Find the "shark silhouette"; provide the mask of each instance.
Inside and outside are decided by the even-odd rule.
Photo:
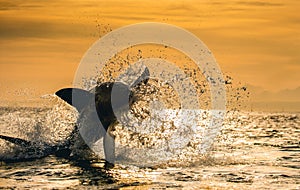
[[[92,143],[103,137],[103,142],[105,158],[107,164],[114,165],[115,159],[115,146],[114,137],[111,133],[111,128],[118,122],[116,114],[122,112],[126,106],[131,106],[135,100],[134,92],[134,88],[138,87],[139,85],[147,83],[150,75],[148,68],[145,67],[138,78],[130,84],[122,82],[107,82],[97,85],[96,87],[89,91],[77,88],[67,88],[61,89],[55,93],[59,97],[66,102],[76,108],[79,113],[79,118],[83,117],[92,106],[92,114],[97,116],[102,126],[92,126],[90,127],[98,129],[94,135],[95,139],[91,139]],[[17,145],[21,146],[24,152],[42,152],[38,157],[44,157],[50,155],[54,155],[66,158],[70,158],[72,151],[71,145],[81,136],[79,126],[75,125],[73,130],[68,138],[66,138],[64,142],[57,145],[52,145],[45,143],[41,146],[36,146],[35,142],[26,140],[19,138],[0,135],[0,139],[2,139]],[[88,148],[86,143],[83,148]],[[90,126],[82,126],[83,128]]]

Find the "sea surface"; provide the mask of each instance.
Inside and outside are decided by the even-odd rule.
[[[129,162],[117,164],[114,168],[105,169],[103,159],[79,160],[71,160],[57,157],[52,155],[40,158],[38,153],[28,156],[26,152],[22,152],[21,147],[0,139],[0,189],[7,189],[66,189],[168,189],[300,189],[300,113],[277,113],[234,111],[227,111],[225,117],[221,131],[214,140],[212,147],[204,154],[191,154],[194,159],[188,159],[188,153],[183,156],[179,156],[175,161],[149,166],[140,166]],[[36,107],[0,107],[0,134],[16,137],[37,142],[45,142],[57,144],[69,135],[71,128],[76,124],[76,113],[72,108],[58,103],[57,106],[44,108]],[[15,162],[4,162],[8,158],[14,158]],[[23,160],[28,157],[32,156],[31,160]]]

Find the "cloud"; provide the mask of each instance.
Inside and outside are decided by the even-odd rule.
[[[0,2],[0,11],[17,10],[18,10],[26,8],[35,8],[42,7],[44,6],[40,3],[33,1],[18,1],[20,0],[8,1],[3,0],[1,1]]]
[[[0,20],[0,25],[4,27],[0,27],[0,38],[4,39],[19,38],[36,38],[59,37],[84,37],[85,32],[84,32],[87,27],[84,23],[77,23],[77,24],[66,21],[57,22],[52,20],[44,20],[38,19],[34,20],[18,18],[10,18],[6,19]]]
[[[0,1],[0,11],[3,10],[12,10],[19,9],[18,3],[17,5],[15,2],[7,1]]]
[[[240,5],[255,6],[265,7],[276,6],[284,6],[284,4],[279,3],[275,3],[260,1],[250,1],[246,2],[244,1],[240,1],[235,3]]]

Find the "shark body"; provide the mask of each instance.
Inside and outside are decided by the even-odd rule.
[[[58,90],[55,94],[69,104],[75,107],[79,113],[79,118],[77,123],[80,123],[80,118],[82,118],[88,114],[98,118],[102,126],[93,126],[93,122],[84,126],[80,126],[83,128],[90,127],[97,130],[89,132],[93,135],[90,143],[93,143],[103,137],[103,142],[105,158],[106,162],[111,165],[114,165],[115,159],[115,146],[114,137],[110,132],[111,128],[118,122],[117,120],[116,113],[122,111],[123,107],[127,105],[131,106],[135,100],[133,89],[142,83],[147,84],[149,77],[149,71],[146,67],[138,78],[131,85],[121,82],[108,82],[102,83],[89,91],[77,88],[65,88]],[[23,152],[38,152],[42,153],[37,158],[53,155],[66,158],[71,158],[72,150],[72,145],[76,142],[77,138],[81,138],[80,128],[76,125],[68,138],[64,142],[57,145],[52,145],[45,143],[41,146],[36,146],[34,142],[15,137],[0,135],[0,139],[4,140],[22,147]],[[83,148],[88,148],[86,143]],[[114,95],[112,97],[112,91]]]

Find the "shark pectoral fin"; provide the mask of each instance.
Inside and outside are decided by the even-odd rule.
[[[65,89],[61,89],[55,93],[56,95],[74,107],[79,111],[77,112],[81,112],[84,107],[94,98],[94,95],[91,93],[85,90],[76,88],[63,88]]]
[[[18,145],[22,147],[30,147],[32,144],[32,142],[25,140],[19,138],[6,136],[4,135],[0,135],[0,139],[2,139],[12,143]]]
[[[113,164],[115,163],[115,140],[113,136],[108,132],[110,131],[107,131],[103,139],[103,143],[104,149],[105,159],[108,163]]]

